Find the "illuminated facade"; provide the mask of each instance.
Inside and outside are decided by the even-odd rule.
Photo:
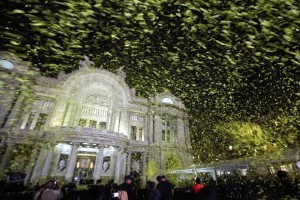
[[[57,79],[41,76],[38,71],[29,70],[30,63],[24,62],[13,55],[6,52],[0,52],[1,86],[0,101],[1,147],[2,153],[0,167],[0,171],[4,174],[8,172],[22,172],[26,174],[25,183],[33,183],[51,177],[58,177],[67,181],[86,179],[101,180],[113,179],[117,183],[122,182],[124,175],[134,172],[143,182],[159,173],[166,171],[170,159],[177,159],[177,163],[187,165],[192,164],[192,157],[190,151],[190,139],[186,109],[181,100],[169,93],[158,94],[147,99],[135,96],[135,91],[129,88],[125,81],[126,76],[121,67],[114,73],[101,69],[94,68],[94,63],[85,56],[84,60],[80,62],[79,69],[69,74],[61,72]]]

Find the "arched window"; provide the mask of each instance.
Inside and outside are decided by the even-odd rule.
[[[176,118],[166,115],[161,117],[161,133],[162,141],[167,142],[178,142],[177,122]]]

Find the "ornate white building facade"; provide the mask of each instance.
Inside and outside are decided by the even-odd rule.
[[[83,179],[114,179],[115,183],[120,183],[125,175],[135,172],[143,182],[159,173],[165,172],[171,160],[176,158],[179,163],[186,165],[192,164],[192,159],[190,145],[190,139],[186,109],[181,100],[169,93],[158,94],[146,99],[136,96],[134,90],[130,89],[125,81],[126,74],[120,69],[115,73],[93,67],[94,63],[85,56],[85,60],[80,62],[79,69],[69,74],[61,72],[57,79],[41,76],[38,71],[29,70],[30,63],[24,62],[12,54],[5,52],[0,52],[0,123],[1,149],[2,153],[0,167],[2,174],[10,172],[21,172],[26,174],[24,182],[33,184],[49,177],[59,177],[69,181]]]

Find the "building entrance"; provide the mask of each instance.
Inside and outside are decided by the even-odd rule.
[[[93,179],[93,175],[95,166],[96,156],[97,155],[92,152],[83,152],[77,154],[77,160],[74,174],[76,182],[85,182],[88,180]]]

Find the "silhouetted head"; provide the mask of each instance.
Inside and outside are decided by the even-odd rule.
[[[201,182],[200,178],[197,177],[195,180],[196,184],[200,184]]]
[[[154,189],[155,187],[155,183],[153,181],[149,181],[151,182],[148,182],[149,189]]]
[[[54,189],[55,185],[55,181],[54,180],[50,180],[48,181],[44,184],[44,188],[47,189]]]
[[[129,184],[132,184],[134,180],[134,178],[130,175],[128,175],[124,177],[124,181]]]
[[[166,181],[166,176],[164,175],[159,176],[161,177],[161,181]]]
[[[161,176],[159,174],[156,178],[156,179],[159,183],[161,180]]]

